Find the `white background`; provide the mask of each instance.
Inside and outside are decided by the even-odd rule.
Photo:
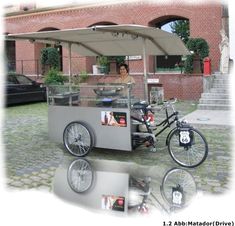
[[[62,225],[71,226],[84,224],[89,225],[118,225],[163,225],[163,220],[167,221],[171,220],[184,221],[228,221],[235,220],[234,202],[235,198],[234,191],[234,183],[233,183],[229,193],[219,196],[208,196],[200,194],[190,207],[176,215],[172,216],[164,216],[157,212],[152,215],[139,218],[139,217],[126,218],[114,217],[107,215],[93,213],[62,201],[50,193],[39,191],[9,191],[4,188],[5,183],[4,178],[3,166],[4,162],[2,136],[1,141],[0,160],[2,160],[0,164],[0,218],[0,225],[9,226],[18,225],[22,226],[55,225]],[[235,40],[234,36],[235,32],[234,26],[235,20],[235,14],[233,0],[229,1],[230,31],[230,54],[232,59],[235,59]],[[36,1],[42,4],[52,3],[49,5],[54,5],[65,1],[58,0],[54,2],[52,1]],[[19,1],[13,0],[0,2],[0,4],[8,4],[19,3]],[[1,85],[0,87],[3,92],[3,65],[1,65]],[[3,40],[1,40],[0,51],[3,53]],[[4,26],[1,20],[1,33],[4,33]],[[1,123],[3,120],[3,108],[1,108]],[[3,54],[1,55],[0,62],[3,62]],[[3,16],[2,8],[1,5],[1,15]],[[232,82],[234,85],[234,80],[232,77]],[[88,0],[85,2],[92,2]]]

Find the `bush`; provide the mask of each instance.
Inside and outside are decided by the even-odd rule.
[[[188,55],[184,63],[184,67],[185,73],[191,73],[189,74],[193,73],[193,59],[194,55]]]
[[[79,79],[80,77],[79,82],[84,82],[88,79],[88,75],[86,71],[81,71],[79,77]]]
[[[65,77],[58,71],[59,70],[55,68],[51,68],[46,75],[44,81],[45,84],[50,85],[59,85],[64,83],[65,79]]]
[[[50,68],[59,68],[59,61],[60,63],[59,58],[60,58],[57,49],[56,49],[52,47],[48,47],[50,48],[45,48],[41,49],[41,54],[40,59],[41,63],[43,66],[48,65],[49,65]]]
[[[193,61],[195,54],[198,54],[200,58],[201,66],[203,63],[203,59],[209,55],[209,48],[208,44],[205,39],[199,38],[193,38],[189,39],[186,45],[189,50],[195,52],[191,55],[188,55],[185,62],[185,72],[188,73],[192,73],[193,71]]]
[[[77,75],[73,76],[72,81],[74,85],[79,85],[81,83],[85,82],[88,78],[89,77],[87,72],[86,71],[82,71],[78,74],[80,75]]]

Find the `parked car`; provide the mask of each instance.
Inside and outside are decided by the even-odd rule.
[[[46,87],[43,87],[42,84],[36,82],[24,75],[15,73],[9,73],[7,74],[6,95],[6,105],[18,104],[23,103],[39,101],[46,101]]]

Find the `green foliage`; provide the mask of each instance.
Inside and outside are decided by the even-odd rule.
[[[83,82],[87,80],[88,79],[88,75],[86,71],[81,71],[79,75],[80,79],[80,82]]]
[[[193,73],[193,59],[194,55],[188,55],[184,63],[184,69],[185,73],[189,73],[189,74]]]
[[[72,82],[76,85],[79,85],[79,83],[85,82],[88,78],[89,77],[87,72],[85,71],[81,71],[79,75],[77,75],[73,76]]]
[[[202,38],[193,38],[189,39],[186,45],[187,47],[190,51],[195,51],[193,52],[199,54],[201,60],[202,59],[203,59],[209,55],[209,47],[206,41]]]
[[[203,62],[203,59],[209,55],[209,47],[206,41],[207,40],[205,40],[201,38],[193,38],[189,39],[186,45],[189,50],[195,52],[191,55],[188,55],[185,62],[185,73],[192,73],[193,71],[193,60],[195,56],[195,54],[198,54],[200,58],[201,64],[202,66]]]
[[[108,58],[111,60],[116,61],[117,65],[118,65],[125,62],[125,56],[112,56]]]
[[[171,29],[172,33],[174,33],[178,35],[182,40],[185,44],[186,44],[189,38],[190,33],[189,24],[189,20],[177,20],[170,24]]]
[[[41,54],[40,58],[41,64],[45,66],[45,65],[49,65],[51,69],[52,67],[55,68],[59,68],[59,54],[56,48],[50,47],[47,48],[45,48],[41,49]]]
[[[53,85],[59,85],[64,83],[65,79],[65,77],[58,71],[59,70],[55,68],[51,68],[46,75],[44,81],[45,84],[50,85],[48,84]]]
[[[99,65],[103,66],[107,66],[109,64],[109,60],[107,56],[100,56],[99,58],[98,56],[98,61]]]

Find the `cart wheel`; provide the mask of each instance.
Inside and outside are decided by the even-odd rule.
[[[69,152],[74,155],[80,157],[87,155],[92,148],[93,146],[93,137],[91,132],[86,124],[82,122],[71,122],[71,123],[67,125],[64,131],[63,135],[63,139],[64,145]]]
[[[196,194],[197,192],[196,184],[194,179],[192,175],[187,171],[182,169],[177,168],[173,168],[166,173],[163,179],[161,187],[161,192],[164,198],[170,206],[174,208],[175,207],[182,208],[188,205],[189,203]]]
[[[187,146],[180,146],[179,141],[179,135],[180,131],[181,130],[177,129],[170,133],[168,143],[168,150],[173,160],[183,167],[186,167],[191,168],[196,167],[203,163],[207,157],[208,153],[208,145],[206,140],[204,136],[197,130],[193,128],[192,128],[188,131],[190,132],[192,137],[191,136],[192,141],[191,145]]]
[[[87,160],[83,159],[75,159],[70,165],[68,169],[67,177],[68,183],[72,190],[73,190],[76,192],[81,193],[86,191],[91,187],[93,180],[93,173],[91,165]]]

